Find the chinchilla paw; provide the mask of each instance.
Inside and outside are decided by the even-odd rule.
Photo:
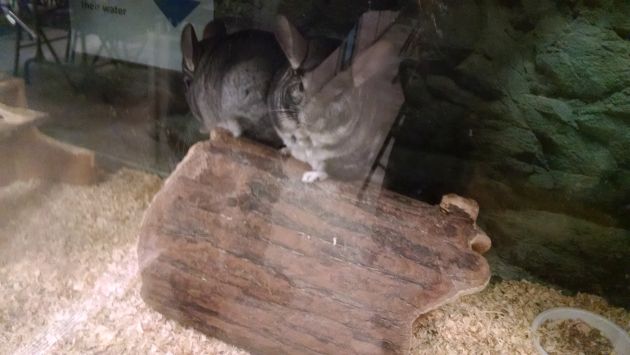
[[[288,147],[284,147],[280,149],[280,153],[282,156],[287,157],[291,156],[291,152],[289,148]]]
[[[327,179],[328,177],[327,173],[320,171],[311,171],[304,173],[302,177],[302,182],[309,183],[313,183],[317,181],[321,181]]]

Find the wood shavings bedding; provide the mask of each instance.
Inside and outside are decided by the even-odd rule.
[[[558,290],[542,285],[525,281],[503,281],[490,284],[487,289],[477,294],[463,297],[459,300],[421,317],[415,322],[412,352],[416,354],[438,353],[443,354],[538,354],[533,346],[530,326],[533,319],[544,310],[556,307],[578,307],[599,314],[609,319],[630,332],[630,311],[608,305],[604,299],[590,294],[564,295]]]
[[[136,237],[143,212],[163,182],[158,177],[131,170],[123,169],[100,184],[89,186],[75,186],[43,183],[34,181],[15,183],[0,190],[0,254],[0,354],[33,353],[84,354],[88,353],[139,354],[161,353],[186,354],[214,353],[233,354],[242,353],[235,348],[169,321],[146,307],[139,296],[140,281],[137,275]]]
[[[569,319],[567,320],[547,321],[541,325],[539,332],[541,337],[540,342],[542,348],[546,350],[549,355],[558,355],[574,353],[581,353],[588,355],[613,354],[614,350],[612,344],[609,339],[602,335],[600,331],[590,326],[582,320]]]
[[[140,298],[140,282],[137,272],[136,238],[143,212],[163,182],[157,177],[129,169],[122,169],[99,184],[88,186],[75,186],[37,182],[18,182],[0,189],[0,354],[24,353],[83,354],[247,354],[241,350],[168,320],[147,307]],[[626,329],[630,330],[630,312],[609,306],[599,297],[581,294],[571,298],[545,286],[526,282],[506,281],[492,284],[483,292],[463,298],[420,318],[415,324],[412,354],[534,354],[529,331],[529,323],[540,311],[557,306],[571,306],[583,308],[607,317]]]

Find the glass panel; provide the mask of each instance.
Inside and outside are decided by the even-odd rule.
[[[374,353],[535,353],[537,341],[559,353],[626,353],[623,342],[630,329],[630,5],[627,1],[475,0],[408,1],[112,0],[0,0],[0,353],[291,353],[361,354]],[[552,307],[576,307],[599,314],[618,325],[616,345],[578,321],[544,323],[536,333],[528,328],[538,314]]]

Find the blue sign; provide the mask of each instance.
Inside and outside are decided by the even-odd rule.
[[[199,1],[189,0],[154,0],[155,3],[173,26],[176,27],[199,5]]]

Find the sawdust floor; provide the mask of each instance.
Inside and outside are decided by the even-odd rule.
[[[97,353],[116,354],[240,354],[245,352],[170,321],[145,306],[139,295],[140,281],[137,275],[136,237],[143,212],[163,182],[158,177],[133,170],[123,169],[93,186],[74,186],[36,182],[18,182],[0,189],[0,354],[24,353],[85,354]],[[528,327],[535,315],[548,308],[559,306],[577,306],[602,314],[630,331],[630,313],[622,309],[611,307],[602,299],[591,295],[566,296],[553,289],[529,282],[505,281],[491,284],[484,292],[466,297],[420,318],[414,328],[413,354],[534,354]]]

